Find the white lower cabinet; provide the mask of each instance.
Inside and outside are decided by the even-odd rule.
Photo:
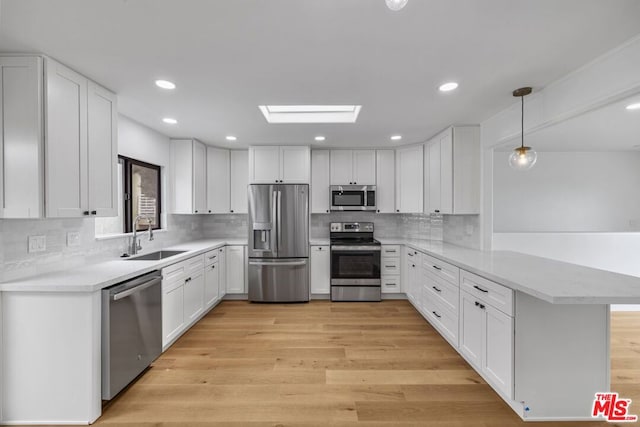
[[[320,294],[329,295],[330,291],[330,246],[311,246],[311,278],[310,282],[311,290],[311,294]]]
[[[218,249],[218,266],[219,288],[219,298],[221,299],[225,296],[226,292],[226,246]]]
[[[480,298],[462,290],[460,298],[460,351],[467,359],[491,384],[497,390],[509,399],[513,399],[513,363],[514,323],[513,318],[499,310]]]
[[[246,260],[245,262],[246,255],[245,246],[237,245],[239,246],[228,246],[226,249],[226,294],[243,294],[247,293],[245,285],[245,268]]]
[[[185,280],[184,289],[184,297],[185,323],[188,325],[194,322],[203,311],[204,307],[204,285],[205,283],[204,272],[201,268],[200,271],[191,275]]]
[[[405,255],[404,259],[405,271],[404,277],[406,278],[406,292],[409,299],[416,308],[420,311],[421,291],[420,285],[422,268],[421,253],[410,248],[405,248],[404,255]]]
[[[381,293],[398,293],[402,292],[401,283],[401,278],[402,266],[400,245],[383,245],[381,249]]]
[[[211,307],[220,297],[219,291],[220,277],[219,273],[220,271],[218,262],[205,267],[204,282],[204,302],[205,308]]]

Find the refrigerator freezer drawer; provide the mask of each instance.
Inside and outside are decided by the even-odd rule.
[[[254,258],[249,260],[249,269],[248,267],[249,280],[248,299],[253,302],[309,302],[309,265],[308,258],[286,259],[258,259]]]

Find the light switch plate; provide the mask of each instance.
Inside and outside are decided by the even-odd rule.
[[[80,245],[80,233],[78,232],[68,232],[67,235],[67,246],[70,247],[75,247]]]
[[[28,252],[31,253],[38,252],[42,252],[46,250],[46,236],[43,235],[39,236],[28,236]]]

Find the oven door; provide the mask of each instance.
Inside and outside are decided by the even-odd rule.
[[[379,286],[381,282],[380,278],[381,246],[347,246],[335,245],[331,247],[331,285],[340,286]]]

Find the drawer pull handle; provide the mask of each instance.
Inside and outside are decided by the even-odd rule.
[[[478,290],[484,293],[488,293],[490,291],[480,288],[479,286],[475,285],[473,287]]]
[[[211,260],[216,258],[216,255],[214,255],[210,257],[207,259]]]
[[[408,257],[409,256],[413,257],[414,256],[413,253],[408,253]]]
[[[395,250],[388,250],[387,248],[386,252],[389,253],[394,253],[397,251]]]
[[[432,287],[435,291],[439,293],[443,291],[435,286],[432,286]]]
[[[442,270],[442,268],[435,265],[432,266],[432,267],[437,270],[440,271]]]
[[[442,316],[437,313],[436,311],[432,311],[432,312],[438,319],[442,317]]]
[[[186,279],[185,278],[185,283],[189,282],[193,279],[190,277]]]
[[[396,266],[394,265],[385,265],[385,268],[396,268]]]
[[[480,303],[477,301],[476,300],[475,305],[481,309],[485,309],[485,305]]]

